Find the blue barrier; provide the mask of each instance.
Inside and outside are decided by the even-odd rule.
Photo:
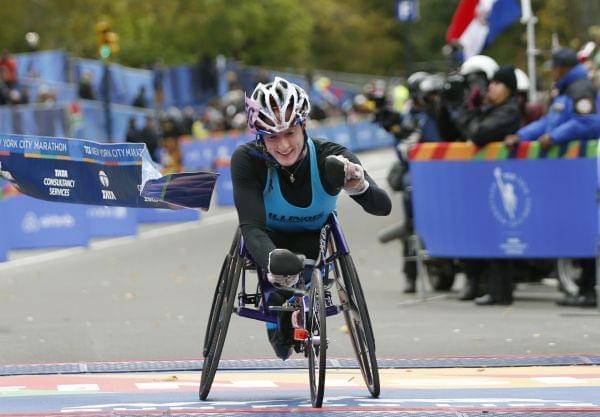
[[[16,196],[3,200],[6,230],[8,238],[9,249],[25,249],[54,247],[85,246],[89,245],[89,230],[83,206],[60,203],[52,203],[25,196]]]
[[[59,50],[49,50],[36,52],[19,54],[15,54],[14,57],[17,63],[17,74],[19,79],[27,77],[33,77],[48,81],[67,82],[67,54]]]
[[[141,87],[144,87],[147,107],[152,108],[154,104],[153,72],[149,70],[130,68],[119,65],[111,66],[112,85],[115,89],[113,102],[122,104],[131,105],[138,94]]]
[[[184,209],[178,210],[138,208],[140,209],[135,209],[138,223],[148,223],[171,222],[196,221],[200,219],[200,213],[198,210]]]
[[[214,159],[214,152],[213,148],[209,142],[209,138],[205,140],[189,140],[181,141],[180,145],[183,167],[188,170],[201,169],[207,169],[211,167]]]
[[[89,232],[92,237],[121,236],[135,235],[137,232],[137,224],[136,211],[133,209],[122,207],[90,206],[84,206],[87,219],[89,223]]]
[[[233,192],[233,188],[230,167],[226,167],[221,167],[217,168],[216,172],[220,174],[217,181],[216,186],[216,200],[218,205],[223,206],[234,206]]]
[[[30,78],[20,78],[19,81],[21,88],[27,88],[29,99],[31,103],[35,102],[40,92],[40,88],[45,87],[56,94],[56,102],[62,103],[63,102],[70,102],[76,100],[78,97],[78,93],[76,84]]]
[[[0,106],[0,129],[3,133],[10,134],[44,135],[51,136],[68,136],[69,127],[67,118],[64,111],[64,106],[59,104],[33,104],[35,105]]]
[[[4,205],[4,201],[0,199],[0,262],[6,261],[8,256],[8,235],[6,231],[7,230],[6,219],[6,215]]]
[[[598,235],[598,207],[596,201],[596,192],[598,184],[596,158],[565,159],[462,161],[411,161],[411,171],[415,227],[429,254],[435,257],[493,258],[525,258],[596,257]]]
[[[82,100],[79,102],[83,116],[83,123],[81,135],[87,139],[100,142],[106,142],[108,139],[106,132],[104,107],[102,102],[96,101]],[[129,119],[133,117],[136,121],[138,128],[144,127],[146,117],[154,117],[156,111],[152,110],[114,104],[110,104],[111,112],[112,130],[111,139],[115,142],[121,142],[125,141]]]

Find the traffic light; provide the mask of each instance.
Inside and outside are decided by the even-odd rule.
[[[108,22],[104,21],[99,21],[96,25],[96,29],[98,48],[99,54],[102,59],[108,59],[112,55],[119,51],[119,37],[116,33],[111,31]]]

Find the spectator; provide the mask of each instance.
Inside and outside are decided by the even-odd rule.
[[[466,138],[479,146],[483,146],[493,141],[503,140],[505,136],[513,133],[519,128],[521,115],[519,106],[516,100],[517,82],[514,67],[501,67],[492,76],[481,107],[472,107],[459,117],[459,124]],[[485,270],[485,262],[467,260],[465,269],[467,277],[465,286],[459,295],[459,299],[464,300],[475,299],[476,305],[511,304],[513,300],[513,287],[514,265],[512,260],[493,260],[489,261],[488,294],[478,297],[481,273]]]
[[[206,127],[203,122],[201,118],[197,119],[196,119],[192,125],[192,136],[196,139],[200,139],[202,140],[207,138],[210,136],[210,132]]]
[[[543,149],[548,149],[553,143],[562,143],[574,140],[588,140],[600,137],[600,115],[596,106],[596,91],[591,82],[588,78],[586,68],[578,62],[576,53],[568,48],[561,48],[552,55],[552,74],[557,92],[547,115],[532,123],[521,128],[516,134],[510,135],[504,140],[507,145],[513,145],[521,140],[526,141],[537,140]]]
[[[205,52],[201,55],[199,63],[199,75],[201,87],[203,92],[210,96],[216,95],[217,89],[217,75],[216,68],[214,64],[213,60],[209,54]]]
[[[56,102],[56,92],[53,90],[49,88],[47,84],[42,84],[39,88],[37,97],[36,102],[39,103],[52,103]]]
[[[15,88],[18,82],[17,75],[17,67],[16,60],[10,55],[5,48],[0,55],[0,67],[1,77],[3,81],[9,89]]]
[[[23,86],[20,92],[21,92],[21,99],[19,104],[29,104],[29,99],[30,101],[29,94],[29,89],[27,86]]]
[[[164,100],[163,79],[164,81],[164,64],[162,58],[158,58],[155,62],[153,66],[153,81],[155,104],[158,108],[163,104]]]
[[[17,105],[21,104],[22,97],[21,93],[18,89],[14,88],[10,90],[9,95],[9,104],[12,105]]]
[[[92,84],[92,74],[86,70],[81,76],[78,85],[78,94],[81,99],[95,100],[96,98]]]
[[[465,137],[478,146],[482,146],[494,141],[501,141],[508,135],[516,132],[520,124],[520,109],[515,97],[517,86],[515,71],[513,67],[503,67],[497,70],[490,81],[482,106],[472,108],[463,113],[459,119],[459,123]]]
[[[145,86],[141,85],[139,89],[137,94],[132,103],[132,106],[137,107],[146,108],[147,106],[147,101],[145,93]]]
[[[525,72],[517,68],[516,67],[515,72],[517,83],[516,99],[519,105],[521,112],[521,119],[520,126],[522,127],[537,120],[543,116],[544,112],[544,108],[540,103],[530,102],[529,97],[530,82],[528,77]]]
[[[140,133],[137,128],[136,121],[135,117],[130,117],[126,134],[126,141],[128,142],[135,143],[140,142]]]
[[[192,127],[195,120],[194,113],[194,109],[190,106],[186,106],[183,111],[182,120],[182,133],[186,135],[191,135],[192,133]]]
[[[159,138],[159,134],[156,123],[152,117],[146,117],[145,124],[139,136],[141,142],[145,143],[151,156],[153,160],[157,161],[157,157],[156,152],[158,146]]]

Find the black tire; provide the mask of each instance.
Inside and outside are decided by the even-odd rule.
[[[239,227],[236,232],[228,253],[225,258],[222,265],[217,282],[208,319],[207,328],[205,335],[203,349],[203,357],[207,356],[211,341],[212,341],[215,328],[218,320],[214,320],[215,314],[216,313],[217,318],[221,308],[214,309],[218,306],[222,305],[224,290],[222,287],[229,273],[229,269],[231,264],[231,260],[234,255],[240,240],[241,233]]]
[[[199,399],[206,400],[211,388],[221,355],[234,305],[237,294],[237,289],[242,267],[245,260],[236,254],[232,256],[228,254],[224,263],[212,306],[211,313],[205,338],[205,351],[199,391]]]
[[[322,406],[325,386],[326,366],[327,335],[326,330],[326,314],[325,295],[323,282],[320,272],[315,272],[312,277],[310,294],[311,304],[307,319],[307,329],[309,332],[309,337],[306,342],[306,348],[308,355],[309,377],[311,396],[311,402],[313,407],[318,408]],[[319,339],[319,344],[313,343],[317,336]]]
[[[352,343],[363,378],[368,389],[372,396],[376,398],[380,395],[380,384],[378,366],[375,351],[375,341],[371,323],[365,298],[356,269],[351,257],[348,253],[347,255],[341,255],[338,259],[339,268],[343,279],[343,288],[338,288],[340,300],[344,304],[343,309],[344,315]]]
[[[432,272],[429,272],[429,279],[432,286],[434,290],[439,291],[450,291],[454,285],[455,277],[454,273],[451,273],[433,270]]]
[[[559,281],[559,288],[566,294],[576,296],[579,294],[579,283],[581,279],[582,269],[577,259],[563,258],[556,259],[556,268]]]

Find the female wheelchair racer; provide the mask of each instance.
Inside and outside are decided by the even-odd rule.
[[[310,138],[306,131],[306,121],[310,111],[309,99],[301,87],[277,76],[272,83],[257,85],[250,98],[246,97],[246,108],[249,128],[256,133],[256,140],[238,147],[232,156],[231,167],[235,207],[238,213],[241,236],[237,235],[228,256],[232,259],[240,257],[246,259],[237,263],[242,270],[249,263],[264,274],[269,285],[262,285],[261,299],[266,303],[266,308],[275,315],[273,321],[266,320],[268,336],[277,356],[285,360],[290,356],[295,346],[294,329],[302,326],[304,319],[301,309],[285,308],[290,298],[290,288],[295,287],[302,278],[303,262],[292,262],[299,254],[318,263],[323,256],[322,230],[334,215],[339,193],[343,190],[367,212],[374,215],[389,215],[392,203],[386,192],[377,185],[364,170],[357,157],[343,146],[327,141]],[[205,357],[214,332],[210,323],[205,344]],[[338,239],[335,246],[346,245]]]

